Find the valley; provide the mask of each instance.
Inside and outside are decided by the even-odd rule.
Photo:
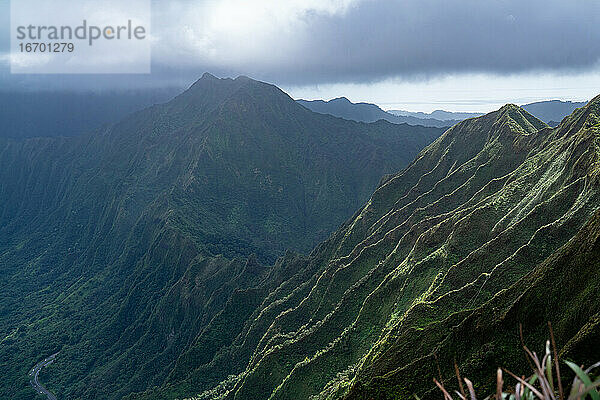
[[[268,0],[15,0],[0,2],[0,240],[0,400],[600,400],[600,39],[600,1],[514,0],[489,1],[351,0],[278,1]],[[24,31],[60,27],[70,37],[38,43]],[[130,38],[117,33],[125,26],[135,27]]]
[[[499,364],[515,370],[525,368],[526,360],[519,352],[518,326],[522,323],[528,345],[543,343],[549,320],[553,323],[560,354],[590,364],[600,356],[593,346],[600,304],[589,293],[595,292],[599,242],[597,235],[600,96],[552,129],[514,104],[497,111],[456,125],[428,147],[403,171],[384,180],[363,208],[304,260],[281,260],[282,269],[287,263],[296,272],[270,293],[218,351],[207,352],[211,339],[228,330],[225,325],[233,310],[226,308],[179,360],[166,385],[129,399],[153,399],[182,397],[200,393],[198,399],[309,398],[387,399],[408,398],[414,394],[422,398],[438,398],[432,379],[439,367],[443,380],[452,380],[454,359],[465,375],[485,384],[477,389],[492,391],[494,371]],[[560,288],[549,283],[555,281],[565,282]],[[576,307],[569,299],[582,298]],[[213,371],[223,371],[220,382]]]
[[[552,321],[561,355],[591,362],[599,357],[593,346],[600,303],[585,294],[595,292],[598,239],[600,98],[596,98],[552,128],[516,105],[461,122],[446,131],[378,121],[369,125],[310,112],[273,86],[245,78],[221,80],[207,74],[191,88],[168,103],[141,111],[102,131],[84,137],[2,142],[0,285],[2,321],[3,396],[13,392],[11,381],[23,382],[13,398],[29,398],[24,369],[40,354],[57,354],[34,366],[32,386],[40,393],[68,398],[145,399],[305,399],[436,398],[431,381],[436,370],[449,379],[455,359],[462,371],[491,387],[495,365],[522,368],[515,328],[523,323],[528,342],[543,343],[545,322]],[[562,287],[547,291],[547,280],[561,280]],[[311,251],[306,251],[333,230],[334,222],[342,225]],[[47,377],[43,387],[36,378],[43,367]],[[340,215],[335,221],[323,216]]]
[[[164,383],[180,356],[232,301],[238,313],[227,322],[242,324],[267,293],[292,275],[293,267],[279,266],[278,258],[299,259],[353,213],[363,203],[384,175],[402,169],[422,148],[443,133],[442,129],[396,125],[383,121],[370,124],[348,121],[308,111],[275,86],[245,78],[222,79],[206,74],[188,90],[168,102],[142,110],[94,133],[68,138],[0,139],[0,324],[2,334],[0,395],[28,400],[31,390],[24,376],[39,355],[61,352],[60,358],[43,370],[50,377],[43,383],[50,392],[69,398],[117,398]]]

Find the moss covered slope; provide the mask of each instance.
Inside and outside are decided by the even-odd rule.
[[[385,178],[362,210],[305,260],[290,260],[297,272],[274,289],[246,321],[240,333],[210,359],[192,357],[179,359],[179,372],[166,387],[138,398],[167,398],[178,393],[196,394],[215,385],[215,370],[221,375],[221,385],[203,394],[201,398],[253,399],[354,398],[406,398],[429,393],[434,372],[433,354],[438,353],[445,374],[450,375],[454,356],[470,375],[494,376],[480,367],[490,360],[513,365],[521,360],[518,350],[506,352],[506,347],[515,345],[515,323],[527,322],[538,344],[541,333],[533,326],[548,319],[554,322],[564,354],[586,348],[597,329],[597,306],[592,293],[598,282],[593,273],[597,266],[594,230],[600,195],[599,141],[599,97],[552,129],[512,104],[493,113],[458,124],[419,154],[413,163],[399,174]],[[562,297],[560,285],[563,279],[571,279]],[[515,358],[503,359],[499,354],[513,354]],[[574,300],[591,308],[572,306]],[[578,258],[564,255],[571,251],[579,254]],[[195,346],[205,346],[201,335]],[[537,320],[529,319],[528,312],[537,314]],[[577,276],[587,277],[581,282],[572,281]],[[554,287],[546,292],[543,282]]]

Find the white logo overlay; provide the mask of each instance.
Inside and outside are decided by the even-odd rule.
[[[150,73],[151,61],[151,7],[150,0],[104,0],[100,2],[96,0],[11,0],[11,74],[73,74]]]

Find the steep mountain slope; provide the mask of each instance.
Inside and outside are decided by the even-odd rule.
[[[327,101],[319,100],[307,101],[309,100],[296,100],[299,104],[315,112],[332,115],[346,119],[363,122],[374,122],[380,120],[385,120],[390,122],[399,124],[404,123],[412,125],[416,125],[442,128],[451,126],[460,121],[452,120],[441,121],[434,118],[419,118],[412,116],[396,115],[386,112],[376,105],[368,103],[352,103],[345,96]]]
[[[42,380],[50,390],[65,398],[116,398],[163,382],[176,359],[223,308],[234,303],[241,321],[259,305],[268,288],[290,277],[289,266],[264,267],[287,249],[308,250],[354,212],[378,183],[382,175],[403,167],[423,147],[442,133],[440,129],[391,124],[384,121],[372,124],[359,123],[310,112],[277,88],[248,78],[219,79],[207,74],[188,90],[169,102],[136,113],[96,133],[72,138],[43,138],[20,141],[0,139],[0,364],[0,397],[32,398],[26,372],[40,359],[61,350],[56,362],[42,371]],[[265,281],[269,283],[262,291],[253,289]]]
[[[585,360],[600,360],[600,351],[592,345],[597,338],[599,304],[597,300],[598,222],[600,187],[600,96],[552,129],[517,106],[508,105],[498,111],[454,126],[424,150],[406,170],[383,181],[364,208],[307,258],[280,261],[280,270],[291,264],[296,273],[277,285],[241,325],[230,331],[227,322],[232,312],[225,307],[178,361],[167,386],[130,398],[143,399],[173,398],[207,391],[200,398],[252,399],[365,398],[390,399],[411,398],[414,393],[427,398],[440,397],[432,390],[432,377],[437,374],[436,353],[444,376],[452,376],[454,358],[467,375],[483,383],[482,391],[491,388],[497,362],[521,370],[527,364],[518,349],[517,323],[524,322],[531,343],[536,346],[546,334],[545,321],[553,321],[561,353]],[[219,337],[229,331],[226,341],[215,344],[212,338]],[[255,289],[267,289],[264,282]]]

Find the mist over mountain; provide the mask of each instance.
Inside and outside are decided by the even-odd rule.
[[[149,89],[133,91],[85,92],[55,91],[16,92],[0,92],[0,120],[2,124],[0,131],[0,137],[19,139],[20,138],[63,136],[69,137],[91,132],[106,124],[114,123],[128,114],[156,104],[164,103],[179,93],[180,89],[170,88],[163,89]]]
[[[383,110],[378,105],[367,103],[352,103],[345,96],[327,101],[319,100],[308,101],[306,100],[297,100],[298,103],[315,112],[332,115],[346,119],[365,122],[374,122],[380,120],[385,120],[393,123],[400,124],[404,123],[412,125],[417,125],[435,127],[448,127],[459,121],[442,121],[431,118],[417,118],[413,116],[404,116],[394,115]]]
[[[114,123],[131,113],[153,105],[165,103],[182,91],[176,88],[133,90],[131,91],[82,92],[68,91],[13,92],[0,92],[0,119],[3,123],[0,133],[0,137],[17,139],[22,138],[64,136],[70,137],[92,132],[102,126]],[[373,122],[384,120],[398,124],[404,123],[408,124],[443,128],[451,126],[465,119],[481,116],[481,113],[452,112],[439,110],[429,113],[394,110],[385,111],[375,104],[365,103],[353,103],[342,97],[328,101],[318,100],[311,101],[297,100],[298,103],[311,110],[323,114],[328,114],[351,120],[362,122]],[[585,102],[565,102],[556,100],[524,104],[522,108],[554,127],[575,109],[584,106]]]
[[[217,349],[233,335],[274,286],[298,272],[291,264],[274,263],[276,258],[305,259],[292,251],[308,252],[361,206],[383,177],[406,166],[420,150],[443,133],[443,129],[391,124],[385,121],[368,124],[317,114],[299,105],[277,87],[247,78],[222,79],[206,74],[189,89],[168,102],[139,111],[87,135],[22,140],[0,139],[0,355],[0,397],[29,400],[33,393],[28,380],[28,370],[41,359],[61,351],[55,362],[42,370],[42,379],[51,391],[65,398],[97,398],[114,399],[164,383],[181,357],[215,318],[225,318],[224,308],[236,310],[225,323],[234,325],[227,335],[213,337],[212,349]]]

